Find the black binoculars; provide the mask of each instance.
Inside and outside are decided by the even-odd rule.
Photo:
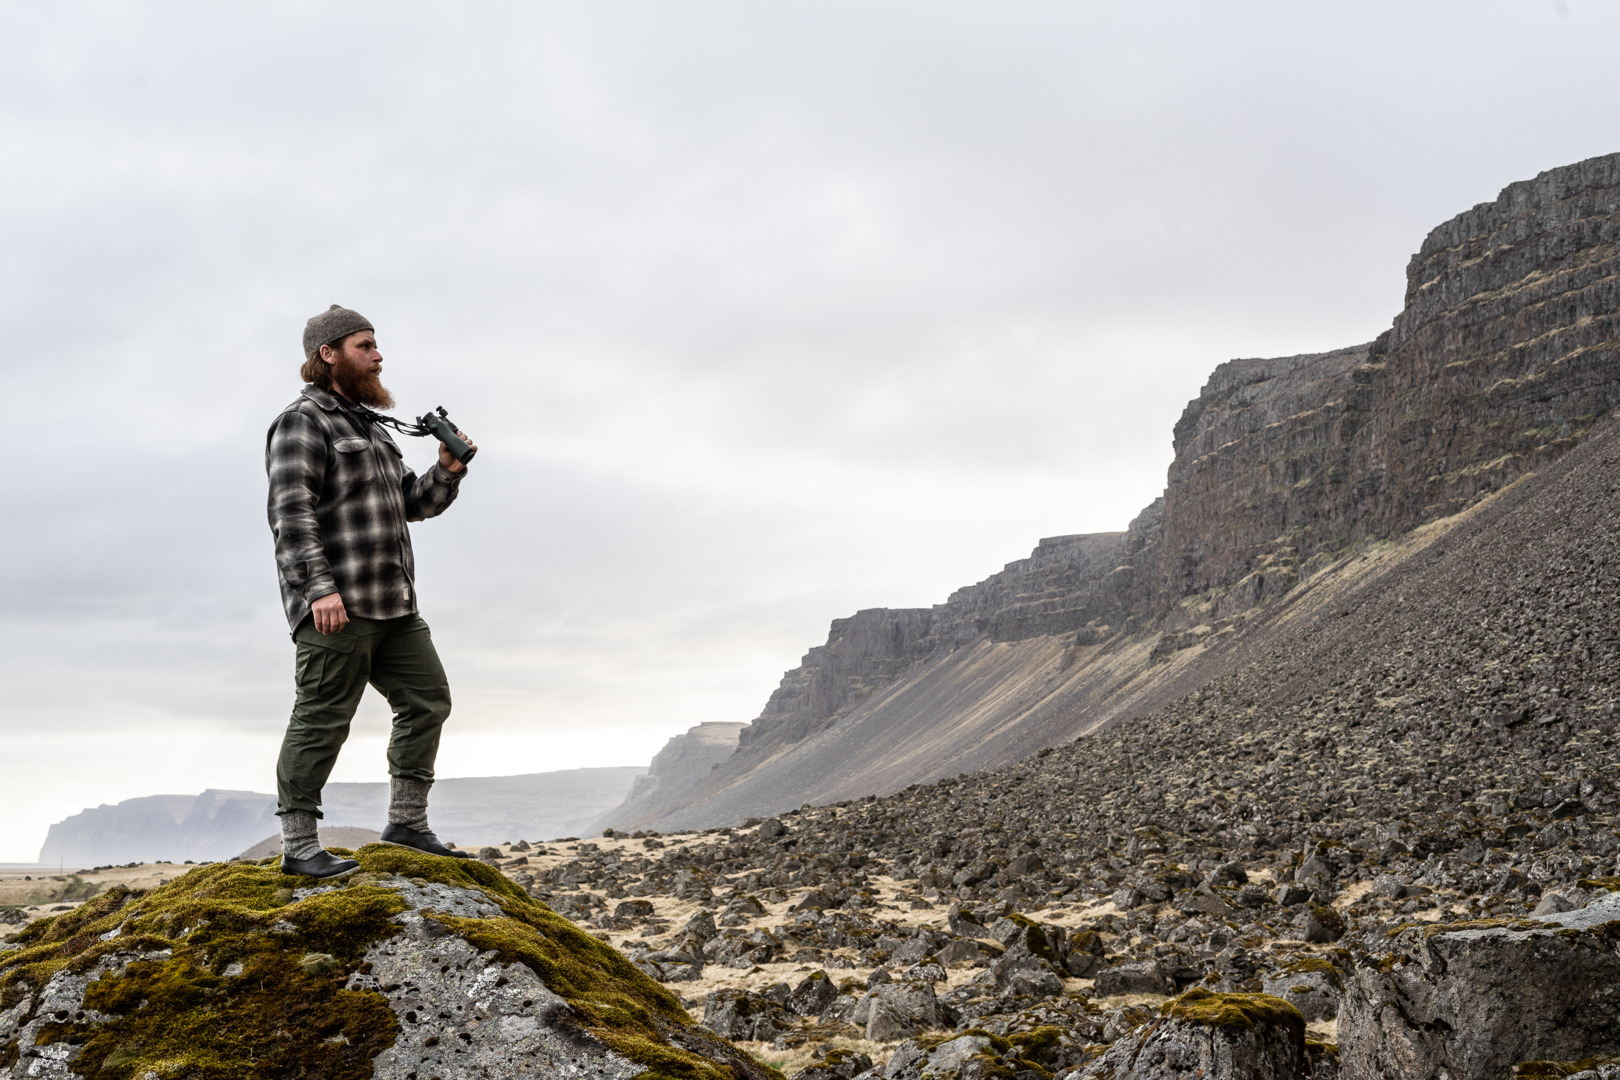
[[[456,425],[450,421],[444,407],[440,406],[434,412],[430,412],[418,418],[417,423],[423,434],[430,434],[438,438],[447,448],[452,456],[463,465],[471,461],[477,452],[476,448],[470,446],[456,434]]]

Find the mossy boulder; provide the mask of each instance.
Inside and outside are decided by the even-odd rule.
[[[1053,1026],[1042,1026],[1002,1036],[977,1027],[950,1033],[936,1033],[908,1040],[896,1048],[880,1074],[887,1080],[1009,1080],[1016,1077],[1051,1077],[1066,1072],[1079,1063],[1085,1053],[1064,1030]]]
[[[1571,1062],[1620,1053],[1620,894],[1607,894],[1580,909],[1545,917],[1407,926],[1387,941],[1392,953],[1355,970],[1340,1004],[1338,1036],[1347,1076],[1450,1076],[1458,1080],[1496,1080],[1523,1061]]]
[[[1620,1057],[1606,1057],[1574,1062],[1528,1061],[1517,1064],[1511,1075],[1511,1080],[1620,1080]]]
[[[1220,994],[1196,988],[1161,1005],[1158,1017],[1119,1041],[1078,1075],[1086,1080],[1307,1080],[1313,1076],[1313,1063],[1323,1057],[1306,1053],[1304,1017],[1285,1000],[1263,994]]]
[[[581,930],[484,865],[371,844],[357,854],[362,870],[343,883],[281,876],[278,860],[201,867],[148,894],[113,889],[70,913],[35,923],[9,940],[19,948],[0,954],[0,1077],[223,1080],[230,1078],[399,1078],[478,1074],[543,1077],[575,1073],[630,1080],[781,1080],[779,1075],[691,1022],[679,1001],[613,949]]]

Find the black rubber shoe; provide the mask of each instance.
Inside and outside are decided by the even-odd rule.
[[[469,853],[449,848],[439,841],[432,831],[417,831],[400,824],[388,823],[381,834],[381,842],[411,848],[425,853],[461,859],[468,859],[472,857]]]
[[[307,859],[292,858],[284,855],[281,864],[281,873],[289,875],[299,875],[320,878],[331,878],[343,876],[357,870],[360,865],[357,861],[336,856],[323,849]]]

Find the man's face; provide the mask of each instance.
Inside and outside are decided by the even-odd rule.
[[[336,344],[323,346],[320,353],[322,360],[331,365],[333,385],[342,395],[350,400],[366,406],[385,409],[393,406],[394,400],[380,381],[382,359],[374,333],[370,331],[360,331],[345,338]]]

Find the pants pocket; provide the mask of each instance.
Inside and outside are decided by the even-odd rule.
[[[306,634],[298,635],[295,668],[295,682],[301,696],[317,691],[324,684],[339,674],[350,661],[358,640],[348,629],[335,635],[321,635],[311,627]]]

